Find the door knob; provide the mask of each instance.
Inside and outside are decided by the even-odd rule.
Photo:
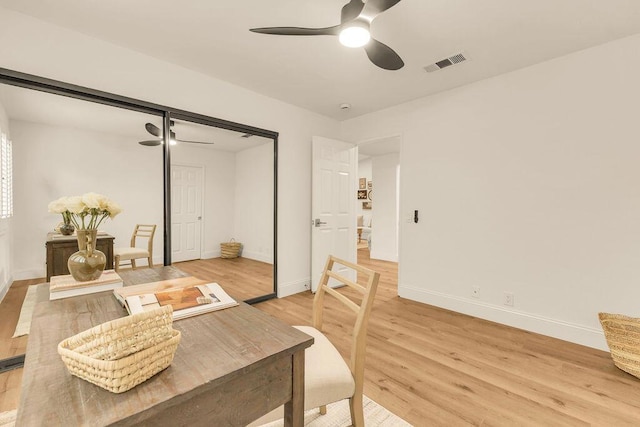
[[[319,218],[316,218],[313,223],[315,227],[321,227],[319,226],[324,225],[328,224],[326,222],[322,222]]]

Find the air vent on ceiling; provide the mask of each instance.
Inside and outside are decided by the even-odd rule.
[[[452,65],[459,64],[469,59],[463,53],[459,53],[454,55],[436,62],[436,63],[425,66],[424,68],[426,72],[434,72]]]

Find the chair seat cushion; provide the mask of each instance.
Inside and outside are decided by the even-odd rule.
[[[119,256],[121,260],[135,259],[140,258],[145,258],[149,257],[149,252],[144,249],[133,247],[128,247],[124,248],[114,248],[114,256]]]
[[[349,367],[337,350],[325,336],[315,328],[307,326],[293,326],[314,338],[314,344],[305,350],[305,411],[314,408],[351,397],[355,391],[355,383]],[[250,426],[258,426],[282,418],[284,414],[283,405],[255,421]]]

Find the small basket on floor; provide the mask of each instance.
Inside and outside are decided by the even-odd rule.
[[[58,346],[58,352],[71,374],[115,393],[122,393],[147,380],[170,365],[181,338],[180,332],[172,329],[172,306],[165,306],[160,308],[129,316],[104,323],[62,341]]]
[[[239,256],[241,248],[241,243],[237,242],[233,238],[228,242],[224,242],[220,244],[221,250],[221,258],[236,258]]]
[[[636,377],[640,378],[640,318],[634,318],[619,314],[599,313],[599,317],[614,364],[620,369]]]

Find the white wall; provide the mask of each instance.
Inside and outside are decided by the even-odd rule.
[[[342,123],[343,139],[358,141],[386,135],[403,134],[401,173],[401,214],[418,208],[422,214],[419,224],[401,223],[399,290],[401,296],[606,350],[597,315],[600,310],[639,316],[640,284],[640,176],[637,122],[640,85],[640,34]],[[514,292],[515,307],[503,306],[503,292]],[[471,298],[471,286],[481,286],[480,299]]]
[[[12,254],[11,242],[12,226],[13,218],[8,218],[6,219],[0,219],[0,302],[4,298],[13,279],[11,266]],[[8,118],[5,110],[2,104],[0,104],[0,130],[7,135],[11,135]]]
[[[242,256],[248,258],[268,263],[273,263],[273,148],[273,142],[238,152],[236,156],[235,197],[234,215],[235,221],[232,234],[228,238],[235,237],[235,239],[243,244]]]
[[[278,285],[291,290],[303,290],[310,277],[310,198],[301,196],[309,193],[311,178],[309,167],[311,135],[337,137],[339,132],[339,122],[181,67],[16,13],[0,8],[0,24],[2,40],[0,51],[3,67],[124,95],[279,132],[279,194]]]
[[[370,258],[377,259],[398,262],[398,196],[397,192],[398,186],[398,179],[399,153],[386,154],[372,158],[373,197],[372,206],[374,211],[372,227]]]
[[[14,254],[14,279],[20,279],[44,277],[46,272],[46,254],[44,244],[47,232],[52,231],[62,219],[60,215],[48,213],[47,207],[48,203],[62,196],[81,195],[88,192],[97,192],[111,198],[123,207],[123,212],[112,220],[107,218],[99,228],[115,237],[115,246],[129,246],[132,232],[136,223],[157,224],[156,236],[163,236],[163,196],[162,151],[151,149],[134,143],[127,137],[19,121],[11,121],[14,161],[14,231],[13,246]],[[162,263],[162,238],[154,240],[154,262]]]

